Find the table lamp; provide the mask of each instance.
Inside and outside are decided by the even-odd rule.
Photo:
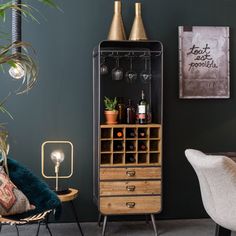
[[[69,189],[67,188],[59,188],[59,179],[67,179],[71,177],[73,173],[73,145],[71,142],[67,141],[47,141],[42,144],[41,149],[41,167],[42,175],[46,178],[51,179],[55,179],[55,192],[58,194],[64,194],[69,193]],[[45,167],[45,160],[47,159],[54,163],[54,174],[56,175],[51,175],[46,172]],[[64,161],[68,163],[69,160],[70,162],[70,169],[68,174],[64,175],[60,175],[60,171],[62,167],[61,165]],[[70,155],[65,155],[65,153],[63,150],[62,145],[66,150],[66,148],[70,150]]]

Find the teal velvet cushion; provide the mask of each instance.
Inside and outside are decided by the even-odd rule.
[[[22,165],[12,158],[8,158],[8,165],[9,175],[11,180],[26,196],[31,204],[35,205],[35,209],[22,214],[11,216],[18,219],[26,217],[43,212],[47,210],[54,209],[56,210],[56,218],[58,218],[60,214],[61,210],[61,203],[59,199],[56,194],[52,191],[46,183],[37,177],[27,168]]]

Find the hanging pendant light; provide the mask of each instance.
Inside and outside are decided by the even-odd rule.
[[[12,42],[13,44],[18,43],[22,41],[22,18],[21,11],[21,0],[12,0],[12,4],[17,6],[19,9],[12,8]],[[16,63],[15,64],[15,65],[10,68],[9,71],[10,76],[15,79],[20,79],[24,77],[25,76],[25,72],[24,68],[20,62],[20,61]],[[13,47],[12,51],[12,55],[13,54],[21,53],[21,48],[20,46],[18,47]]]

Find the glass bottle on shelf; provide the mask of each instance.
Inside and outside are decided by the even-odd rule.
[[[138,133],[138,136],[141,138],[145,138],[146,137],[146,133],[145,129],[140,129]]]
[[[118,97],[117,107],[118,113],[118,123],[123,124],[125,123],[126,118],[125,109],[124,98],[120,97]]]
[[[147,100],[146,102],[144,91],[142,90],[141,96],[141,100],[139,101],[138,108],[138,123],[141,124],[146,124],[147,122]]]
[[[130,98],[128,101],[128,104],[126,108],[126,123],[129,124],[134,124],[135,122],[135,109],[132,104],[132,100]]]
[[[114,144],[114,151],[122,151],[123,149],[123,147],[122,142],[117,142],[115,143]]]
[[[127,129],[126,133],[127,131],[127,138],[135,138],[135,133],[134,129]]]
[[[129,143],[127,146],[127,150],[130,151],[134,151],[135,148],[133,143]]]
[[[150,104],[147,104],[147,122],[148,124],[152,123],[152,116]]]
[[[122,138],[123,136],[123,132],[122,131],[118,131],[115,133],[115,137],[118,138]]]
[[[139,145],[139,150],[142,151],[146,151],[147,148],[145,143],[143,142],[142,141]]]
[[[126,163],[135,163],[135,156],[132,154],[128,154],[126,157]]]

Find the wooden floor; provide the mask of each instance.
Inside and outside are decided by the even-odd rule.
[[[158,231],[159,229],[159,235],[168,236],[214,236],[215,224],[209,219],[200,219],[198,220],[179,220],[161,221],[157,221]],[[142,221],[138,222],[108,222],[107,228],[107,232],[106,236],[154,236],[151,223],[148,225]],[[80,235],[76,224],[72,223],[65,223],[61,224],[50,224],[50,228],[52,232],[53,236],[78,236]],[[96,223],[81,223],[85,236],[97,236],[101,235],[101,228],[98,227]],[[22,226],[19,228],[20,232],[20,236],[32,236],[36,234],[36,229],[37,225],[30,225],[28,226]],[[0,236],[15,236],[16,234],[15,228],[12,226],[3,226]],[[49,236],[49,235],[43,224],[40,230],[40,236]],[[232,236],[236,236],[236,232],[232,232]]]

